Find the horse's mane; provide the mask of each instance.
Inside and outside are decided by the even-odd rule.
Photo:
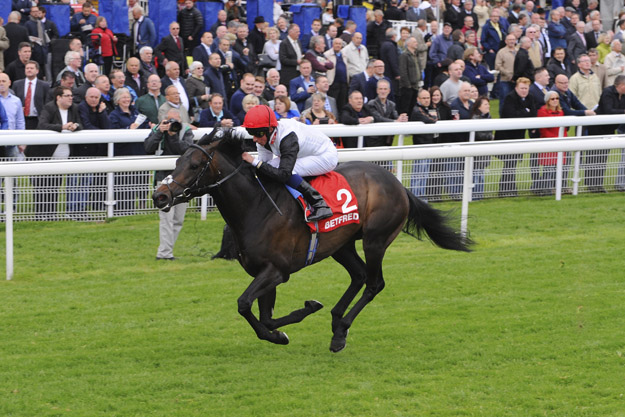
[[[197,144],[201,146],[213,145],[210,149],[216,149],[225,154],[233,158],[239,156],[244,152],[243,145],[244,138],[233,129],[227,129],[216,126],[211,133],[203,136]]]

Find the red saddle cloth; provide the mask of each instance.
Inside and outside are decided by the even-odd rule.
[[[310,222],[307,223],[312,232],[328,232],[346,224],[359,223],[359,216],[357,199],[349,184],[343,176],[335,171],[314,178],[310,183],[323,197],[325,201],[332,210],[333,215],[329,218],[318,221],[317,224]],[[304,201],[305,213],[310,215],[310,211]],[[300,197],[300,201],[303,201],[303,197]]]

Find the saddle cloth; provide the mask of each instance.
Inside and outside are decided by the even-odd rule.
[[[328,232],[346,224],[359,223],[358,202],[349,184],[343,176],[335,171],[332,171],[323,175],[316,177],[309,182],[323,197],[325,201],[332,210],[333,214],[331,217],[315,222],[307,222],[311,232]],[[287,186],[287,188],[300,204],[307,216],[311,214],[310,208],[300,193],[292,188]]]

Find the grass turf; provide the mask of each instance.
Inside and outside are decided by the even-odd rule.
[[[344,352],[330,354],[330,310],[349,283],[345,270],[332,261],[325,261],[295,274],[288,283],[278,288],[276,316],[301,307],[305,299],[318,299],[327,307],[298,324],[284,328],[292,340],[289,346],[275,346],[258,340],[246,322],[237,314],[236,299],[251,280],[235,262],[207,260],[210,253],[218,251],[223,220],[214,212],[205,223],[190,213],[176,248],[177,262],[154,261],[159,223],[155,215],[119,219],[103,224],[61,223],[16,223],[15,280],[0,282],[0,416],[579,416],[624,416],[625,405],[623,321],[624,281],[622,254],[625,195],[569,196],[558,202],[548,198],[487,200],[472,204],[469,225],[477,245],[473,254],[443,251],[402,234],[389,250],[383,264],[387,287],[355,320]]]

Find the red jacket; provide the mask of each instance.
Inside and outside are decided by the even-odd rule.
[[[552,153],[539,153],[539,165],[557,165],[557,153],[550,152]],[[539,109],[537,113],[537,117],[551,117],[564,116],[564,112],[562,110],[556,111],[547,109],[546,105],[545,105]],[[559,137],[559,131],[560,127],[554,127],[550,128],[540,128],[540,138],[554,138]],[[567,130],[565,126],[564,133],[565,138],[567,134]]]
[[[97,27],[91,33],[92,38],[92,42],[95,48],[101,46],[102,51],[101,54],[104,57],[117,56],[116,45],[117,41],[114,40],[114,35],[112,31],[108,28],[104,29]]]

